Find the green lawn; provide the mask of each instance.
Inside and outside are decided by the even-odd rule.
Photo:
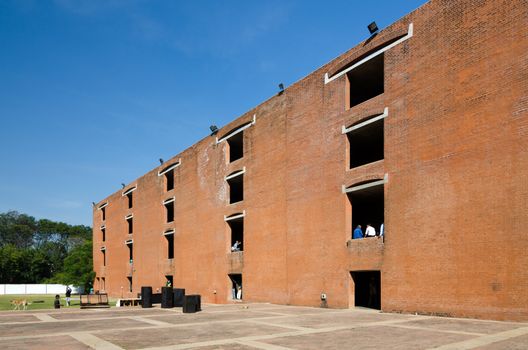
[[[27,306],[27,310],[48,309],[53,309],[54,305],[55,295],[0,295],[0,310],[12,310],[13,306],[10,304],[10,300],[17,299],[25,299],[33,304]],[[70,307],[66,307],[65,295],[60,295],[61,299],[61,307],[68,308],[80,308],[79,295],[72,295],[71,299],[72,299]],[[109,299],[109,303],[111,307],[115,305],[115,299]]]

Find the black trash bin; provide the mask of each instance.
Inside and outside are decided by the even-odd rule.
[[[201,296],[199,295],[185,295],[184,298],[183,309],[183,313],[194,313],[200,311],[201,311]]]
[[[173,306],[176,307],[182,307],[184,303],[185,289],[178,288],[174,288],[173,291]]]
[[[171,287],[162,287],[162,293],[161,308],[172,308],[173,306],[173,288]]]
[[[152,306],[152,287],[148,286],[142,286],[141,289],[141,300],[142,308],[151,308]]]

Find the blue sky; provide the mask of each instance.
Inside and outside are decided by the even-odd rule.
[[[381,29],[423,4],[425,0],[333,1],[280,0],[258,1],[54,0],[0,0],[0,212],[15,210],[35,216],[75,224],[91,225],[91,202],[100,200],[157,166],[159,157],[168,159],[208,135],[210,124],[222,126],[275,94],[279,82],[288,86],[368,37],[367,25],[374,19]]]

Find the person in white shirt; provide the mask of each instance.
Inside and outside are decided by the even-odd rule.
[[[366,232],[365,233],[365,237],[375,237],[376,235],[375,229],[369,224],[367,224]]]
[[[240,242],[237,240],[231,248],[231,251],[240,251]]]

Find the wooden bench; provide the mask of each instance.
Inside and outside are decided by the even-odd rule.
[[[81,294],[80,297],[80,307],[81,309],[88,308],[109,308],[110,306],[108,302],[108,295],[105,293],[101,294]]]

